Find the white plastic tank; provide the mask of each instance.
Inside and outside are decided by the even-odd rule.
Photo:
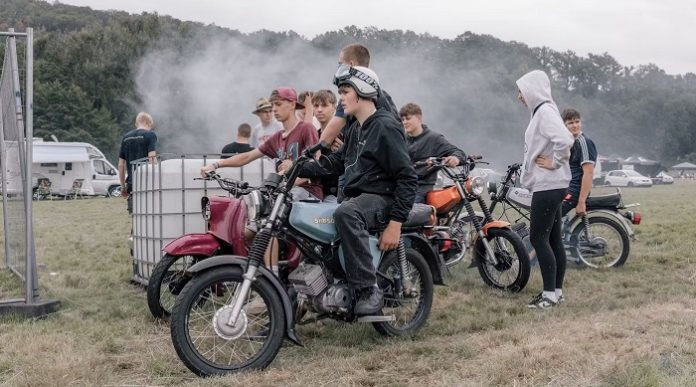
[[[133,190],[132,194],[133,206],[132,226],[133,230],[133,239],[134,281],[146,284],[155,264],[161,259],[163,247],[173,240],[185,234],[205,232],[205,223],[201,214],[201,197],[206,196],[230,196],[215,181],[193,180],[200,177],[200,167],[220,160],[216,158],[190,158],[182,157],[172,158],[153,163],[145,161],[137,163],[132,178]],[[265,176],[275,170],[273,161],[265,158],[254,161],[241,168],[222,168],[217,171],[223,177],[247,182],[252,186],[261,185]]]

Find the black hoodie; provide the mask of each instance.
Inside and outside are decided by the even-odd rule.
[[[456,156],[459,160],[461,166],[466,162],[466,155],[463,151],[452,144],[441,134],[431,130],[425,125],[423,125],[423,132],[419,135],[415,137],[407,137],[408,149],[412,162],[422,161],[430,157],[439,157]],[[437,178],[437,170],[426,166],[421,166],[416,169],[418,177],[419,193],[426,193],[432,190]]]
[[[328,173],[345,174],[344,194],[348,197],[356,197],[363,193],[386,195],[395,198],[390,213],[390,220],[404,222],[413,206],[417,187],[417,177],[407,150],[406,138],[402,125],[391,112],[379,109],[361,125],[356,120],[347,128],[343,146],[337,151],[327,156],[322,156],[319,162],[306,163],[299,176],[311,178],[323,176]]]

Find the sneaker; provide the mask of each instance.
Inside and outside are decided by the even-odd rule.
[[[356,304],[354,312],[358,316],[374,315],[381,312],[383,303],[383,292],[378,286],[370,286],[372,287],[365,288],[360,291],[360,296]]]
[[[559,305],[565,301],[565,298],[563,294],[561,294],[558,298],[557,302],[555,303]]]
[[[540,293],[536,296],[535,296],[527,306],[528,308],[533,309],[549,309],[557,305],[557,303],[544,296],[543,293]]]

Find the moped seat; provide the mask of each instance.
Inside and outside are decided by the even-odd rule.
[[[587,198],[586,203],[586,209],[597,208],[611,208],[615,209],[620,205],[621,201],[621,194],[617,192],[612,194],[597,196],[591,196]]]
[[[402,228],[407,228],[418,227],[428,225],[431,223],[431,217],[434,213],[434,207],[426,204],[415,203],[413,207],[408,216],[407,220],[402,224]]]

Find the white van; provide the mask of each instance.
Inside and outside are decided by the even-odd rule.
[[[108,161],[100,150],[91,144],[78,142],[47,142],[34,140],[33,145],[33,157],[32,174],[33,186],[37,187],[40,179],[46,179],[50,182],[52,194],[61,195],[73,194],[77,186],[82,185],[78,192],[82,195],[120,196],[120,183],[116,168]]]

